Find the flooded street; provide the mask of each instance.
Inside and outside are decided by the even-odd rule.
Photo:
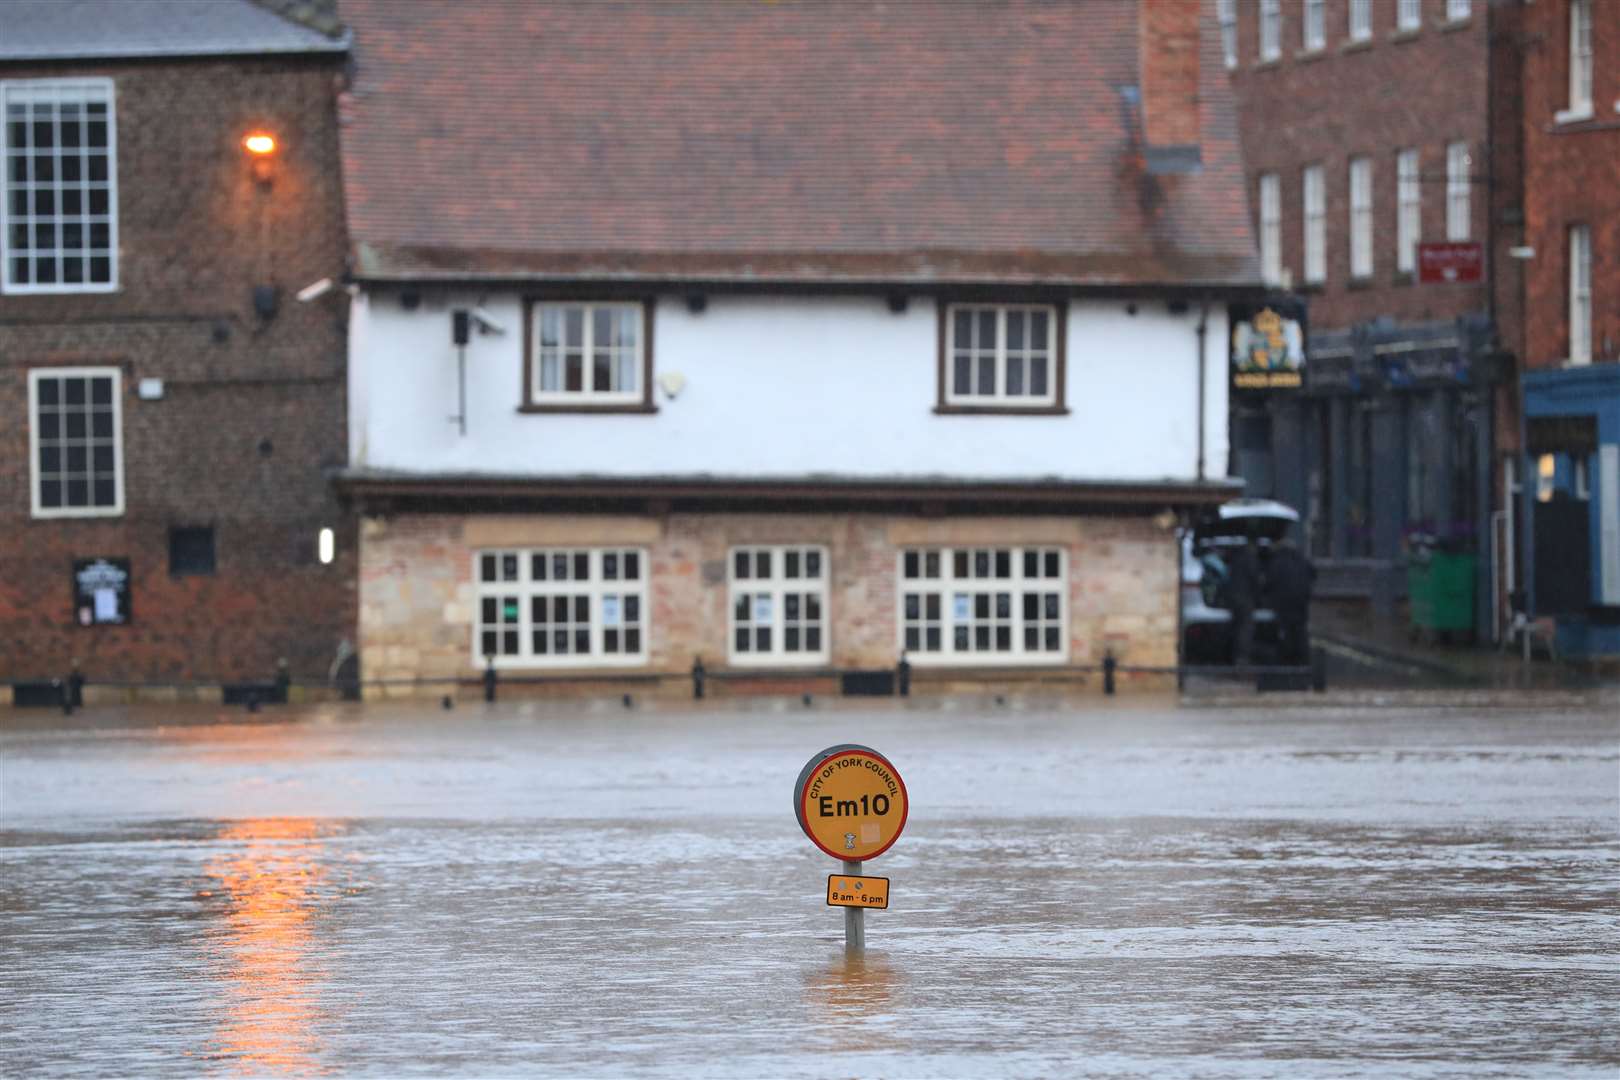
[[[1393,698],[1382,704],[1179,708],[1154,700],[1020,706],[723,704],[711,709],[504,703],[497,707],[315,707],[274,712],[103,710],[72,718],[13,712],[0,730],[0,1066],[4,1075],[375,1074],[674,1076],[1615,1076],[1620,1061],[1620,723],[1615,699],[1497,698],[1455,707]],[[792,781],[812,752],[842,741],[876,746],[904,773],[912,807],[904,836],[869,869],[893,879],[890,910],[868,913],[865,958],[844,958],[841,913],[823,902],[830,861],[798,831]]]

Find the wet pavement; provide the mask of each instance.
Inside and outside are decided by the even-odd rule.
[[[878,708],[729,704],[707,710],[517,703],[456,709],[320,707],[255,715],[215,710],[95,710],[72,719],[16,712],[0,719],[0,1072],[7,1076],[229,1074],[679,1076],[1615,1076],[1620,1064],[1620,702],[1611,695],[1492,695],[1182,708],[1149,698],[1061,703],[922,702]],[[912,802],[905,836],[870,869],[893,878],[891,909],[868,914],[865,958],[844,957],[841,913],[824,905],[824,875],[838,868],[797,831],[789,789],[811,752],[845,740],[877,746],[903,772]]]

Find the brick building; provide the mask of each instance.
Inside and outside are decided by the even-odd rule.
[[[340,9],[354,31],[355,78],[341,130],[356,294],[351,311],[349,466],[339,484],[362,513],[360,651],[368,679],[474,679],[486,664],[514,673],[681,687],[695,660],[730,679],[832,689],[840,672],[893,670],[903,654],[925,684],[1073,677],[1111,652],[1128,664],[1169,664],[1177,656],[1178,514],[1226,499],[1226,304],[1259,291],[1234,120],[1212,12],[1179,0],[1090,0],[1086,4],[828,3],[728,5],[662,0],[606,5],[414,4],[353,0]]]
[[[1541,0],[1522,9],[1524,229],[1513,280],[1526,313],[1522,337],[1525,454],[1518,473],[1529,481],[1519,486],[1520,559],[1518,587],[1532,613],[1557,617],[1559,648],[1566,654],[1612,657],[1620,652],[1620,8],[1606,0]]]
[[[0,243],[0,411],[6,446],[0,457],[0,684],[61,676],[75,660],[91,680],[237,680],[269,677],[284,658],[295,677],[324,677],[355,625],[355,544],[327,477],[344,459],[345,331],[341,291],[301,304],[293,294],[322,278],[342,279],[345,253],[334,103],[347,43],[243,0],[56,3],[14,0],[0,6],[0,106],[5,112]],[[243,143],[250,133],[273,137],[274,151],[255,159]]]
[[[1511,423],[1511,345],[1516,338],[1517,302],[1498,285],[1520,214],[1514,30],[1518,3],[1483,0],[1217,0],[1225,59],[1238,105],[1249,191],[1264,272],[1270,284],[1309,303],[1304,383],[1297,388],[1234,391],[1233,466],[1254,494],[1275,496],[1302,508],[1304,540],[1322,573],[1319,591],[1391,602],[1404,591],[1409,557],[1432,545],[1465,561],[1475,588],[1468,628],[1488,635],[1504,610],[1490,566],[1498,470],[1492,446],[1500,428]]]

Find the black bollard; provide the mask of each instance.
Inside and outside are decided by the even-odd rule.
[[[483,675],[484,699],[486,703],[494,703],[497,699],[497,687],[498,677],[494,665],[494,656],[491,654],[486,656],[486,669]]]
[[[626,693],[622,697],[622,704],[624,708],[628,709],[633,706],[633,699],[631,694]]]
[[[801,698],[802,704],[806,707],[810,707],[812,703],[812,695],[808,693],[804,693]]]
[[[79,663],[76,659],[71,666],[67,681],[67,688],[71,705],[75,708],[83,708],[83,687],[86,681],[79,668]]]
[[[1104,691],[1105,695],[1113,696],[1116,690],[1115,677],[1117,661],[1111,652],[1106,653],[1103,661]]]
[[[911,678],[911,664],[903,652],[896,669],[898,694],[902,697],[908,697],[910,692]]]
[[[73,711],[73,703],[68,678],[52,680],[54,686],[57,690],[61,709],[64,715],[71,715]]]
[[[271,703],[286,704],[289,700],[289,691],[291,682],[288,658],[282,657],[278,658],[271,696]]]
[[[447,711],[453,709],[453,701],[452,696],[447,694],[443,696],[441,704],[442,709]]]
[[[1310,669],[1312,690],[1319,693],[1324,692],[1327,684],[1327,659],[1325,650],[1318,648],[1313,648],[1310,655]]]
[[[694,700],[702,700],[705,695],[705,686],[706,672],[700,657],[695,657],[691,672],[693,683],[693,694]]]

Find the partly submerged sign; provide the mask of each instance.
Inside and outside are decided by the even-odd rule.
[[[795,786],[795,811],[802,829],[817,847],[833,858],[856,862],[877,857],[889,849],[899,836],[909,815],[906,788],[897,770],[881,755],[869,747],[846,744],[828,748],[813,756],[801,772]]]

